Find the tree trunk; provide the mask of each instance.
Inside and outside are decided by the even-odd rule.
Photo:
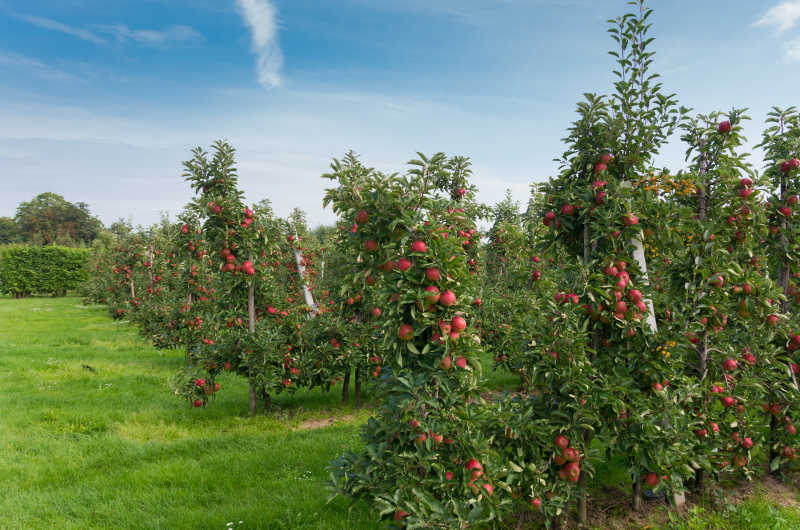
[[[249,383],[249,410],[251,415],[255,415],[256,411],[256,393],[255,386],[251,380]]]
[[[585,470],[581,470],[578,482],[578,486],[581,491],[578,498],[577,509],[578,524],[585,525],[587,522],[587,514],[586,475]]]
[[[345,373],[343,382],[342,391],[342,403],[348,403],[349,399],[349,387],[351,372],[349,366]]]
[[[776,474],[778,470],[772,471],[771,466],[773,461],[777,456],[775,449],[775,434],[779,427],[777,422],[777,418],[774,414],[770,414],[770,424],[769,447],[769,454],[768,469],[770,470],[770,474]]]
[[[149,245],[149,249],[148,256],[150,266],[148,268],[149,281],[151,286],[152,286],[154,280],[153,267],[154,257],[154,253],[153,242],[151,241]]]
[[[787,313],[789,309],[788,298],[789,300],[789,282],[791,274],[791,264],[788,258],[784,255],[783,260],[783,266],[779,273],[779,284],[786,299],[781,302],[781,312]],[[780,192],[781,201],[786,201],[787,190],[785,173],[781,175]],[[788,242],[785,234],[788,226],[787,219],[784,217],[781,222],[781,241],[785,246]]]
[[[704,492],[705,486],[705,473],[703,469],[698,469],[695,474],[695,482],[694,486],[696,491],[701,494]]]
[[[248,291],[248,331],[251,335],[255,333],[255,312],[254,289],[254,281],[251,280]],[[249,404],[251,416],[256,414],[256,392],[254,384],[252,380],[254,375],[253,372],[252,353],[248,361],[249,397]]]
[[[191,363],[191,356],[190,352],[191,346],[190,344],[186,344],[186,360],[187,366],[192,364]],[[191,307],[193,303],[193,296],[191,292],[188,295],[188,306]]]
[[[698,362],[697,366],[698,378],[702,383],[707,375],[708,347],[708,331],[704,331],[701,339],[698,343],[696,349]],[[708,196],[703,186],[697,186],[698,208],[698,220],[702,222],[707,220],[708,208]],[[695,473],[695,482],[694,486],[697,493],[702,494],[705,488],[705,475],[704,470],[698,469]],[[701,151],[701,156],[699,162],[698,176],[704,175],[707,170],[707,159],[705,151]],[[699,145],[701,149],[705,146],[705,142],[701,141]],[[695,265],[700,266],[699,255]]]
[[[637,512],[641,511],[642,505],[641,483],[637,476],[632,483],[632,496],[633,510]]]
[[[356,408],[361,408],[361,378],[360,371],[361,373],[360,367],[356,367],[355,372],[355,402]]]

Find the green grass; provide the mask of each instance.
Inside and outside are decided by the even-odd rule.
[[[343,498],[326,505],[326,464],[339,453],[359,446],[358,425],[367,414],[341,406],[337,393],[301,392],[294,396],[278,396],[279,411],[251,418],[247,413],[247,389],[244,381],[233,376],[220,378],[222,389],[213,405],[206,410],[193,409],[172,394],[167,379],[183,365],[181,352],[160,352],[147,345],[130,325],[111,321],[104,309],[83,307],[77,298],[0,300],[0,503],[0,528],[225,528],[230,521],[238,528],[374,528],[377,515],[361,502],[352,508]],[[355,413],[354,417],[335,426],[308,430],[295,429],[303,420]]]
[[[82,306],[78,298],[35,298],[16,300],[0,296],[0,529],[43,528],[170,528],[242,528],[295,529],[299,528],[352,529],[379,527],[377,513],[362,501],[353,505],[341,497],[327,504],[327,463],[345,450],[359,448],[358,428],[369,412],[341,405],[339,392],[304,391],[274,398],[279,409],[252,418],[248,415],[246,382],[228,374],[219,379],[222,389],[209,409],[195,409],[173,396],[167,380],[183,366],[182,352],[157,351],[140,338],[130,324],[110,320],[104,308]],[[800,529],[797,489],[791,487],[759,484],[738,503],[721,503],[710,498],[692,507],[684,517],[668,513],[664,505],[649,504],[646,513],[632,518],[626,513],[627,479],[622,460],[604,463],[598,458],[591,503],[604,504],[601,528],[738,529]],[[517,377],[491,370],[491,361],[485,358],[484,389],[514,389],[518,383]],[[310,429],[299,428],[305,421],[339,418],[334,426]]]

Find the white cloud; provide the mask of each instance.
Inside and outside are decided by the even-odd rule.
[[[91,32],[87,30],[70,26],[51,19],[40,17],[23,15],[19,15],[18,18],[38,27],[59,32],[76,37],[83,40],[97,44],[103,44],[105,40],[95,35]]]
[[[277,37],[277,13],[275,8],[269,0],[235,0],[246,25],[250,28],[252,39],[252,49],[257,57],[257,69],[259,83],[266,88],[279,86],[281,82],[280,72],[283,60]]]
[[[19,54],[7,52],[0,52],[0,68],[5,67],[28,73],[40,78],[50,81],[73,81],[80,80],[75,76],[67,72],[60,70],[35,59]]]
[[[796,0],[788,0],[780,3],[770,8],[755,24],[758,25],[775,26],[780,34],[793,28],[800,20],[800,1]]]
[[[123,24],[101,26],[100,30],[111,35],[118,41],[125,44],[132,42],[153,46],[161,46],[173,42],[190,42],[203,40],[203,36],[191,27],[183,25],[173,25],[161,30],[139,29],[131,29]]]
[[[124,44],[135,43],[151,46],[162,46],[170,43],[181,42],[194,42],[203,40],[203,36],[193,28],[185,25],[171,25],[161,30],[149,29],[132,29],[124,24],[94,26],[96,31],[110,35],[117,41]],[[95,44],[105,44],[107,40],[86,29],[78,28],[47,18],[27,15],[11,12],[12,16],[38,27],[67,34]],[[0,1],[0,7],[4,5]]]

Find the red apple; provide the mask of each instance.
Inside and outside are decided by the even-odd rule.
[[[729,371],[733,371],[737,369],[738,368],[738,364],[737,363],[734,359],[728,358],[723,362],[723,366],[724,370]]]
[[[398,332],[398,338],[405,341],[413,339],[414,333],[414,328],[410,325],[404,324],[399,327]]]
[[[437,303],[440,298],[440,293],[438,287],[434,286],[428,286],[425,290],[425,298],[427,302],[432,305]]]
[[[431,281],[436,282],[440,281],[441,277],[441,274],[438,268],[429,268],[425,270],[425,272],[427,279]]]
[[[427,253],[427,248],[426,244],[422,241],[416,240],[418,241],[414,241],[411,245],[411,252],[423,253]]]
[[[567,461],[574,462],[579,460],[579,455],[578,451],[570,447],[568,447],[563,450],[563,458]]]
[[[482,472],[482,466],[476,459],[472,458],[466,462],[465,467],[468,470],[481,470]]]
[[[445,290],[441,295],[439,301],[440,304],[446,307],[450,307],[456,303],[456,295],[450,290]]]
[[[577,482],[579,478],[580,474],[580,468],[577,462],[568,462],[564,468],[565,473],[568,481],[573,482]]]
[[[724,134],[730,132],[732,128],[731,122],[726,120],[718,124],[718,130],[719,132]]]
[[[625,226],[629,226],[636,225],[639,223],[638,217],[632,213],[628,213],[622,216],[622,221]]]

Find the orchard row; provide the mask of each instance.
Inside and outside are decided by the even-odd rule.
[[[420,155],[403,174],[386,174],[368,167],[350,152],[323,176],[333,184],[322,201],[339,216],[335,228],[309,232],[298,212],[287,220],[276,219],[267,203],[246,205],[237,186],[233,148],[217,142],[211,155],[196,149],[184,172],[195,194],[178,223],[119,238],[117,244],[96,255],[90,297],[135,322],[157,346],[185,350],[188,368],[175,379],[176,392],[198,408],[212,403],[221,371],[233,371],[249,379],[251,408],[279,392],[318,387],[374,385],[379,405],[364,429],[364,450],[343,455],[331,465],[334,492],[371,500],[384,518],[409,526],[499,526],[531,516],[553,524],[575,508],[579,522],[587,522],[586,485],[595,472],[587,456],[623,459],[631,476],[633,507],[640,508],[644,489],[665,493],[678,505],[686,489],[703,490],[709,480],[750,476],[765,464],[776,474],[796,470],[799,440],[800,265],[800,117],[794,108],[772,112],[763,137],[764,171],[755,171],[741,151],[743,110],[690,117],[650,74],[649,10],[642,2],[635,11],[611,21],[617,79],[611,96],[587,95],[567,136],[559,175],[535,188],[524,215],[509,198],[492,209],[476,203],[468,158]],[[520,391],[501,395],[478,392],[483,359],[519,376]],[[652,167],[661,147],[674,132],[686,143],[688,167],[676,172]],[[492,229],[482,234],[477,224],[488,217]]]

